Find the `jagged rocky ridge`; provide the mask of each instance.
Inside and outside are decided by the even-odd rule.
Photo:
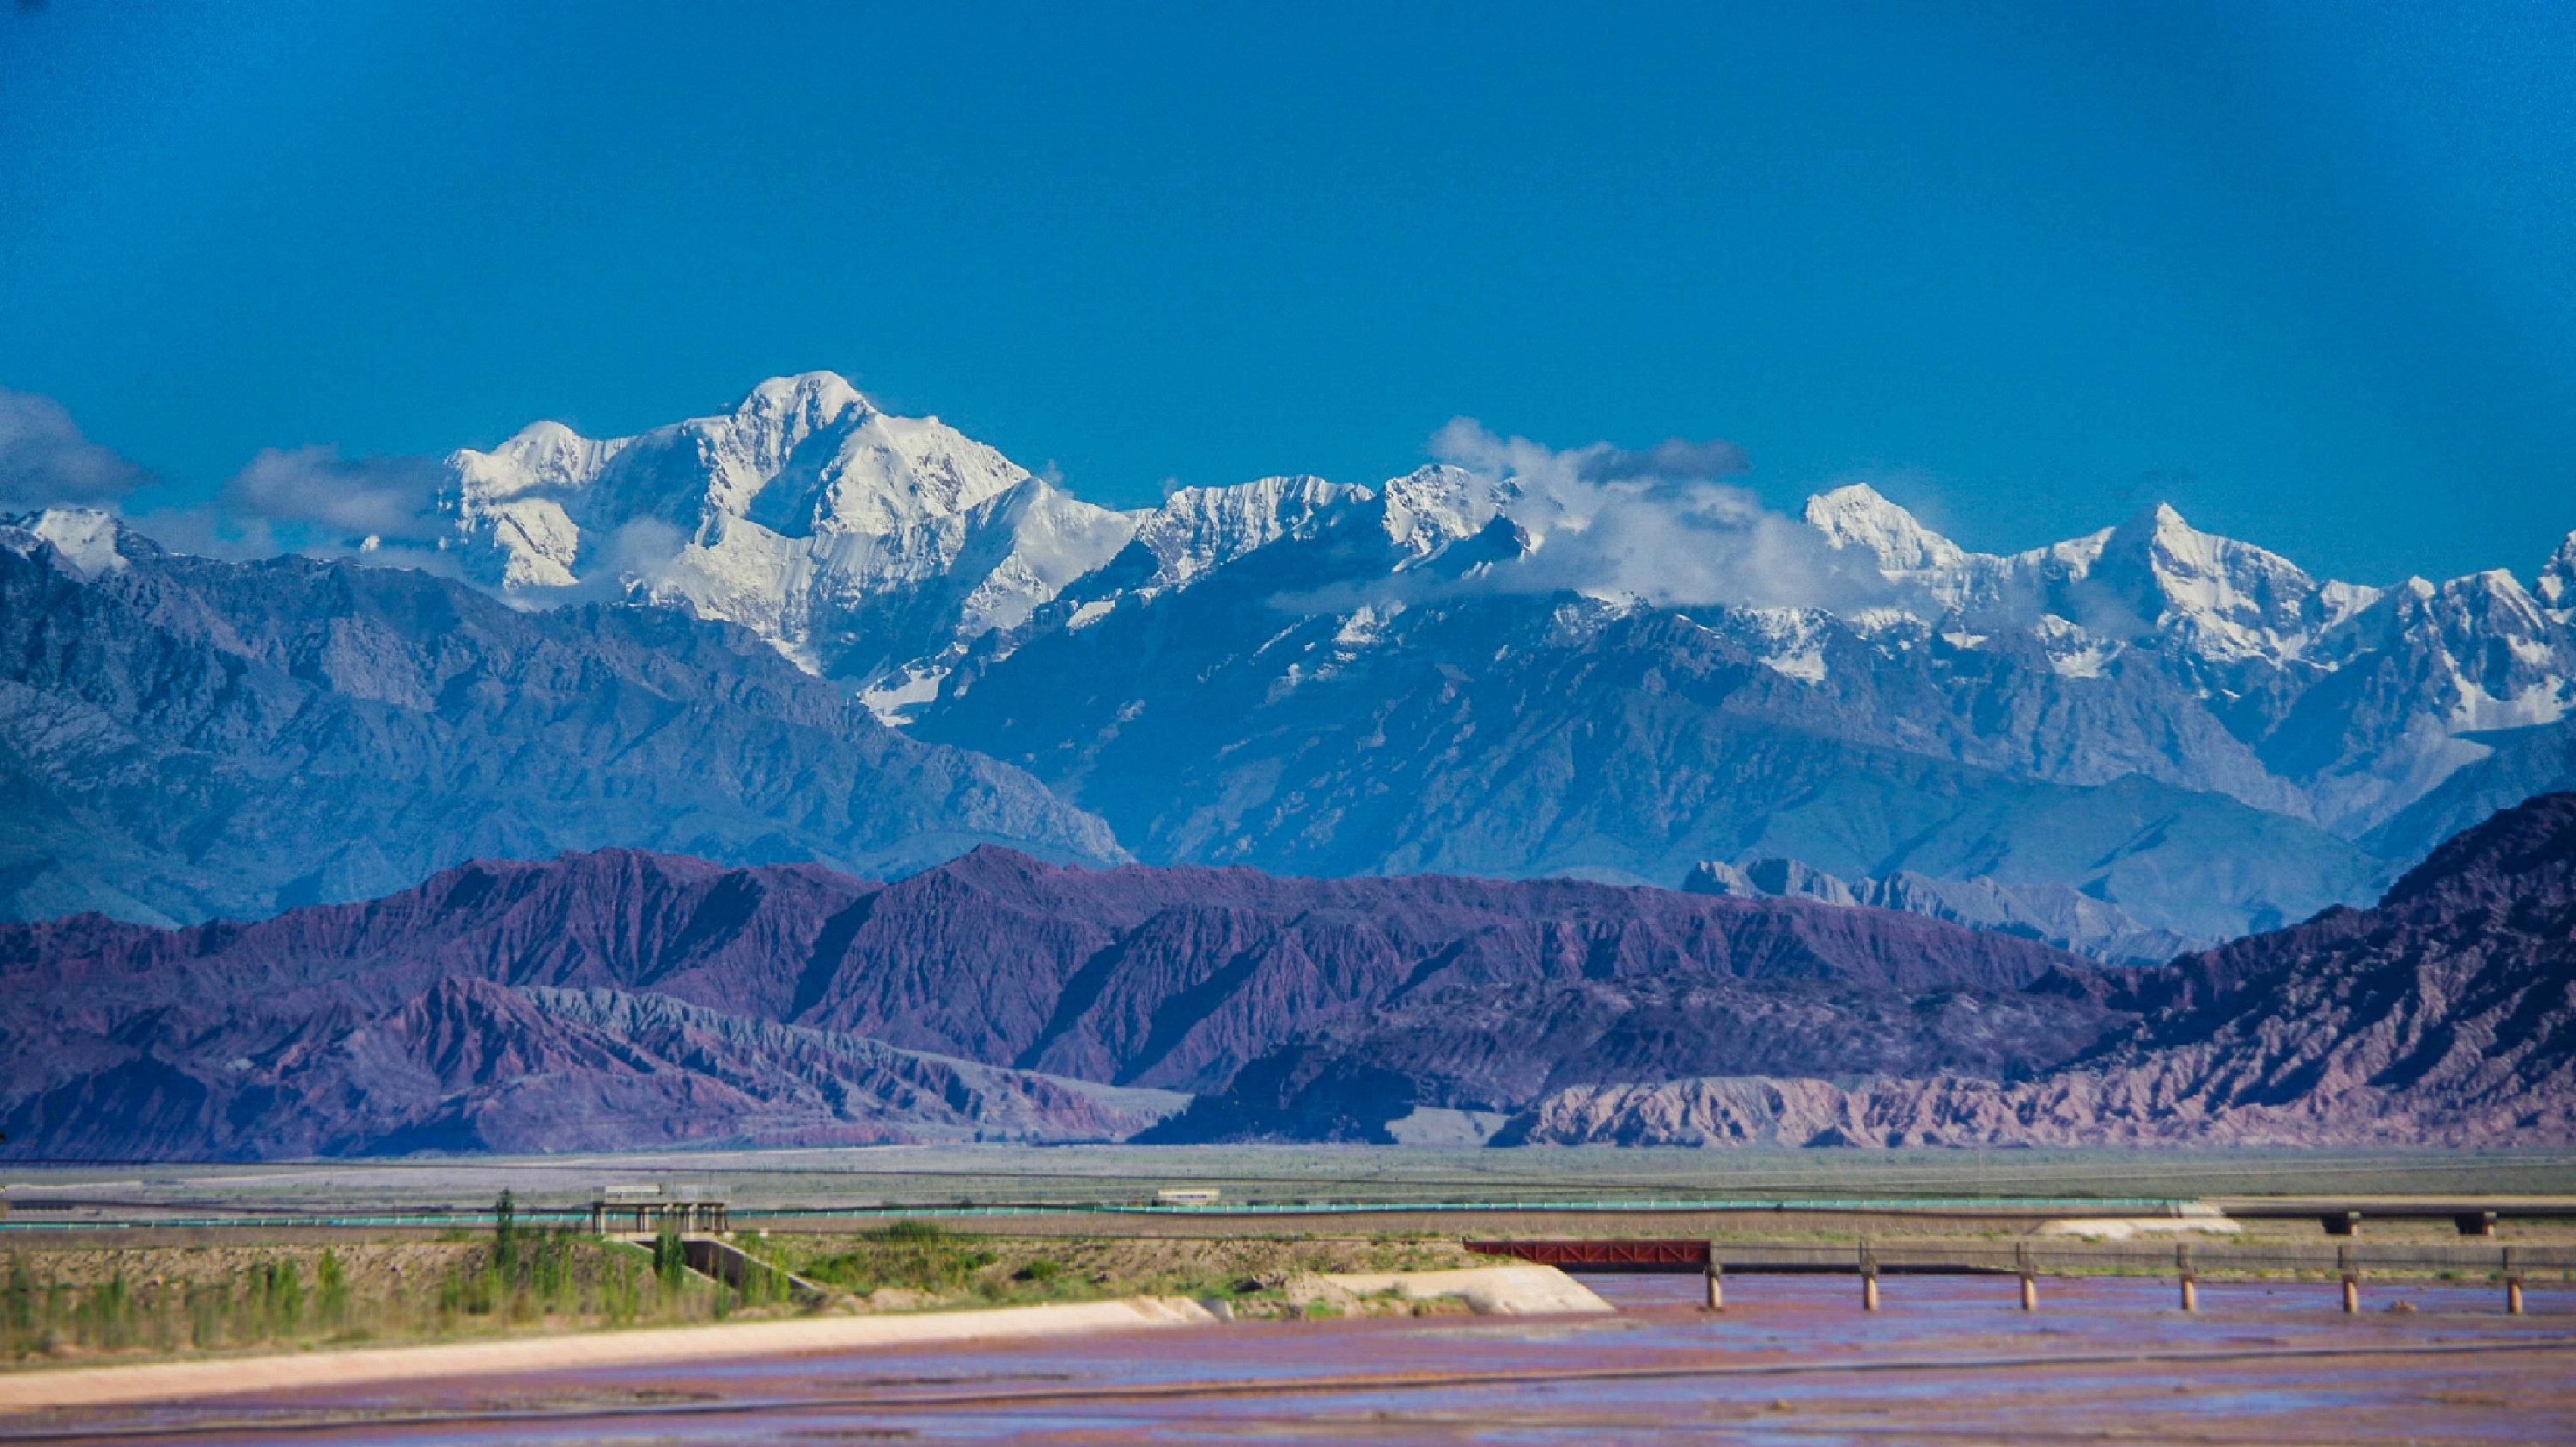
[[[991,846],[888,885],[802,864],[738,868],[626,850],[464,866],[376,902],[301,908],[262,922],[159,930],[91,915],[0,927],[0,1122],[12,1149],[47,1155],[269,1156],[439,1149],[566,1149],[708,1140],[1092,1138],[1130,1134],[1180,1103],[1173,1091],[1220,1091],[1249,1063],[1334,1027],[1527,997],[1581,1002],[1591,1013],[1552,1042],[1649,1079],[1720,1068],[1978,1071],[2071,1054],[2125,1019],[2111,976],[2047,946],[1892,913],[1553,881],[1279,879],[1245,870],[1071,869]],[[1466,1105],[1516,1102],[1555,1080],[1487,1052],[1509,1085],[1455,1097]]]
[[[2576,1140],[2576,792],[2537,797],[2447,842],[2368,910],[2334,909],[2291,929],[2233,943],[2143,975],[2141,994],[2165,998],[2134,1024],[2063,1067],[2021,1081],[1884,1079],[1860,1084],[1754,1076],[1577,1086],[1546,1096],[1502,1130],[1503,1142],[1903,1144],[2100,1144],[2181,1143],[2562,1146]]]
[[[468,858],[639,843],[745,862],[808,858],[871,874],[911,870],[994,840],[1069,859],[1111,860],[1122,854],[1108,829],[1018,770],[885,728],[844,692],[798,671],[748,631],[662,608],[589,604],[533,613],[425,573],[288,557],[244,565],[173,554],[95,514],[0,521],[0,915],[31,918],[90,908],[165,924],[385,893]]]

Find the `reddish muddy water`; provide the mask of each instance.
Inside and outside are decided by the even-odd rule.
[[[1622,1310],[1616,1318],[1435,1318],[1231,1326],[1009,1344],[889,1350],[366,1387],[0,1420],[0,1439],[352,1444],[985,1442],[1091,1444],[1134,1442],[1843,1443],[1939,1442],[2498,1443],[2576,1441],[2576,1289],[2539,1287],[2522,1318],[2503,1315],[2501,1288],[2369,1282],[2358,1317],[2340,1313],[2336,1283],[2204,1283],[2199,1314],[2179,1313],[2169,1280],[2043,1281],[2038,1313],[2021,1313],[2012,1279],[1887,1278],[1882,1311],[1864,1314],[1854,1278],[1731,1278],[1725,1314],[1698,1312],[1696,1277],[1586,1277]]]

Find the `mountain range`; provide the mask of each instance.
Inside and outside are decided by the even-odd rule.
[[[2009,556],[1965,550],[1864,484],[1823,492],[1786,517],[1726,484],[1727,448],[1551,451],[1451,427],[1438,464],[1371,486],[1294,476],[1175,491],[1151,509],[1099,508],[936,420],[891,416],[832,373],[765,381],[731,411],[605,441],[547,422],[439,463],[435,545],[241,564],[169,554],[104,514],[57,512],[0,522],[0,784],[13,802],[0,841],[0,912],[26,918],[90,908],[175,923],[382,894],[462,861],[619,844],[898,876],[990,841],[1064,861],[1223,865],[1328,877],[1434,873],[1731,888],[1725,873],[1776,859],[1870,901],[2130,961],[2206,946],[2370,899],[2445,837],[2529,796],[2576,782],[2576,534],[2526,582],[2502,571],[2377,587],[2317,579],[2273,552],[2198,531],[2161,505],[2089,536]]]
[[[739,867],[624,849],[465,865],[372,903],[302,907],[263,922],[160,929],[92,915],[0,926],[0,1119],[13,1151],[53,1156],[258,1158],[445,1150],[944,1140],[1423,1140],[1826,1145],[2207,1142],[2524,1145],[2576,1142],[2576,793],[2532,799],[2447,843],[2367,910],[2346,909],[2160,966],[2110,968],[2037,942],[1875,907],[1545,880],[1284,879],[1244,869],[1060,866],[992,845],[886,885],[806,864]]]
[[[935,420],[889,417],[839,377],[820,372],[765,382],[733,411],[607,442],[541,423],[493,450],[449,457],[446,542],[467,575],[524,602],[600,584],[741,624],[915,734],[1017,764],[1104,820],[1139,859],[1339,875],[1433,871],[1681,884],[1699,864],[1784,857],[1847,879],[1923,878],[2073,889],[2116,909],[2146,937],[2206,944],[2367,898],[2451,831],[2576,776],[2576,535],[2526,583],[2503,571],[2380,587],[2317,579],[2276,553],[2195,530],[2162,505],[2086,537],[2006,557],[1964,550],[1864,484],[1834,488],[1786,519],[1652,454],[1572,453],[1530,463],[1473,454],[1370,487],[1299,476],[1176,491],[1154,509],[1100,509]]]
[[[1578,999],[1629,1043],[1598,1056],[1609,1075],[1521,1070],[1515,1090],[1567,1079],[1661,1079],[1710,1069],[1867,1069],[1975,1073],[2072,1054],[2121,1016],[2109,975],[2046,946],[1898,914],[1551,881],[1281,879],[1242,869],[1077,868],[990,845],[888,885],[805,864],[734,868],[628,849],[566,854],[546,863],[474,862],[372,903],[301,907],[265,921],[159,929],[91,914],[0,926],[0,1124],[14,1150],[46,1155],[253,1158],[424,1150],[609,1148],[693,1140],[783,1143],[1128,1137],[1313,1033],[1464,994]],[[1381,1095],[1372,1132],[1416,1102]]]

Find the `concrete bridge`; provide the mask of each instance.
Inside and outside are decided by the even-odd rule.
[[[1864,1309],[1879,1309],[1881,1276],[1977,1275],[2018,1277],[2024,1310],[2036,1310],[2039,1278],[2093,1275],[2167,1275],[2176,1281],[2182,1310],[2197,1310],[2201,1276],[2325,1276],[2339,1281],[2344,1311],[2358,1312],[2362,1283],[2367,1276],[2444,1276],[2488,1279],[2503,1284],[2508,1312],[2521,1314],[2527,1279],[2576,1280],[2576,1246],[2289,1244],[2187,1241],[2097,1242],[2058,1238],[2006,1241],[1923,1238],[1835,1244],[1737,1243],[1699,1239],[1521,1238],[1465,1240],[1467,1250],[1579,1271],[1698,1274],[1706,1278],[1708,1307],[1722,1310],[1725,1276],[1845,1274],[1861,1279]]]

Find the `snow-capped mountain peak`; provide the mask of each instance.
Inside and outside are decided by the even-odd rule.
[[[887,415],[837,373],[813,372],[762,381],[731,409],[625,438],[591,441],[556,422],[538,422],[488,454],[465,449],[451,456],[449,505],[470,572],[510,594],[538,597],[608,573],[602,581],[754,628],[810,669],[872,678],[905,657],[942,652],[952,637],[1015,622],[1068,581],[1112,556],[1134,531],[1133,517],[1078,501],[937,419]],[[891,597],[929,590],[939,597],[911,626],[920,638],[883,638],[854,616],[881,611]],[[662,544],[606,546],[646,523],[661,528]]]
[[[1390,539],[1419,557],[1478,533],[1521,498],[1518,484],[1452,465],[1429,465],[1384,484],[1385,526]]]
[[[2178,635],[2189,650],[2218,662],[2248,657],[2288,658],[2303,651],[2321,620],[2317,582],[2289,560],[2256,546],[2195,529],[2172,506],[2159,502],[2113,530],[2086,576],[2106,586],[2157,629]]]
[[[1866,483],[1852,483],[1808,498],[1803,518],[1837,548],[1860,547],[1875,556],[1881,569],[1894,576],[1955,569],[1965,564],[1969,555],[1951,540],[1923,526],[1911,512],[1888,499]]]
[[[838,444],[828,455],[796,459],[769,482],[751,513],[777,531],[793,534],[817,530],[879,535],[963,513],[1030,481],[1032,475],[996,450],[964,436],[933,417],[914,419],[870,412],[845,416],[830,434]]]
[[[733,417],[738,424],[785,433],[794,430],[810,433],[853,410],[876,411],[868,399],[843,377],[827,370],[771,378],[755,386],[734,410]]]
[[[495,500],[541,491],[561,492],[588,485],[625,442],[588,440],[558,421],[541,421],[530,425],[487,454],[467,449],[452,454],[448,464],[459,472],[461,485],[476,497]]]
[[[0,514],[0,546],[25,557],[47,551],[57,568],[85,581],[129,567],[124,550],[131,545],[153,546],[129,532],[114,514],[96,508],[65,507],[18,515]]]

